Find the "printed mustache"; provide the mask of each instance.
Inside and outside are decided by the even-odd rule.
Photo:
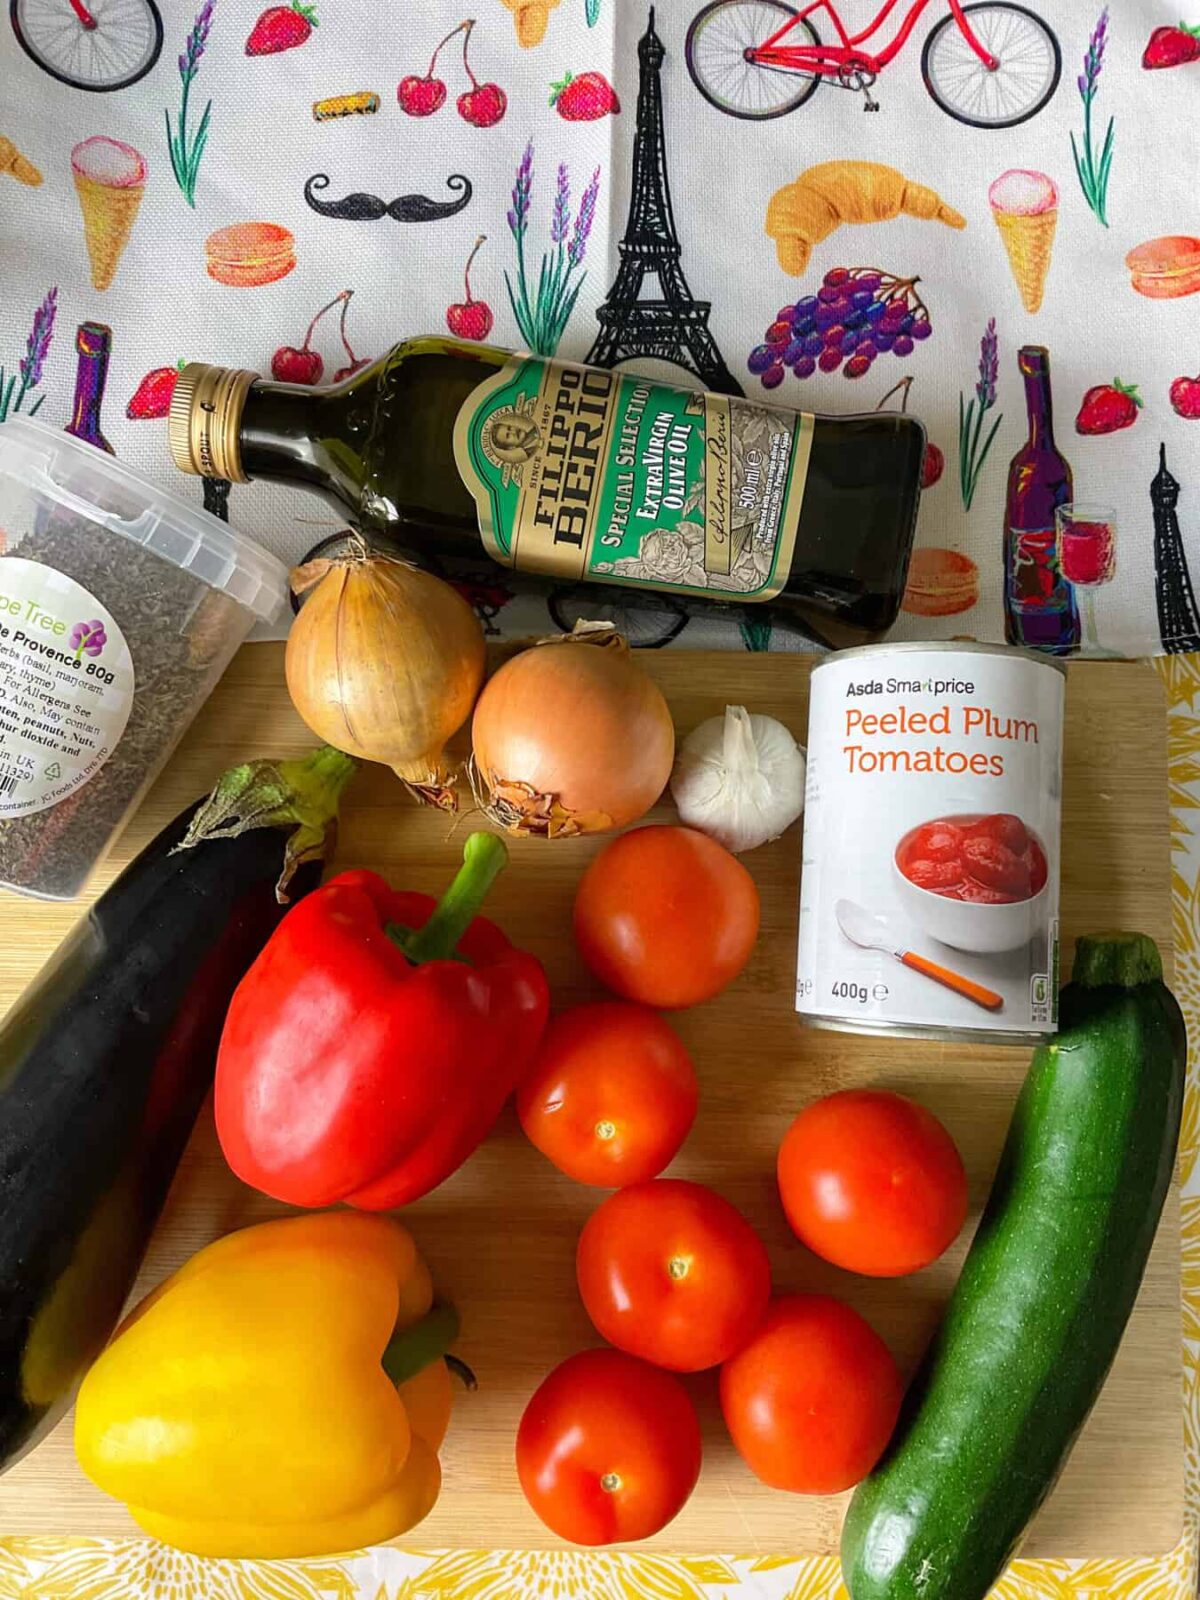
[[[449,176],[446,181],[447,188],[461,197],[450,201],[440,202],[419,194],[403,195],[388,202],[377,196],[363,192],[354,192],[337,201],[320,201],[313,192],[328,189],[331,180],[327,175],[318,173],[305,183],[304,196],[307,204],[319,214],[340,219],[356,221],[371,221],[390,216],[396,221],[413,223],[436,220],[452,216],[467,206],[473,194],[471,182],[467,177],[457,174]]]

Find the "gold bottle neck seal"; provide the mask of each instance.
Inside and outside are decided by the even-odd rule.
[[[179,374],[171,401],[168,420],[169,445],[176,466],[187,473],[242,483],[249,481],[242,467],[240,440],[241,421],[246,394],[261,375],[251,371],[190,362]]]

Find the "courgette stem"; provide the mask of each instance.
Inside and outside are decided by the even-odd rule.
[[[1072,980],[1075,984],[1088,989],[1109,986],[1131,989],[1144,984],[1162,981],[1163,972],[1160,954],[1153,940],[1140,933],[1111,932],[1081,937],[1077,940]]]

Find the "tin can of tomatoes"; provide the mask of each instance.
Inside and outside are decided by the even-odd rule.
[[[796,1007],[807,1022],[857,1032],[1028,1043],[1057,1028],[1061,781],[1065,670],[1061,663],[1030,651],[950,643],[875,646],[841,652],[819,664],[811,678]]]

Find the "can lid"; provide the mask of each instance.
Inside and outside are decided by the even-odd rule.
[[[27,486],[39,495],[148,550],[216,590],[224,592],[264,622],[277,619],[288,596],[287,569],[274,556],[218,518],[185,502],[103,451],[32,418],[18,416],[0,425],[0,508],[3,504],[3,478],[7,477]]]

